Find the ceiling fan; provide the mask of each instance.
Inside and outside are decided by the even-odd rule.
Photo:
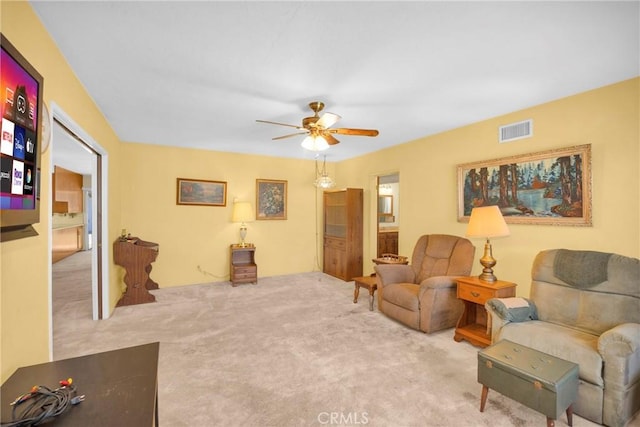
[[[264,120],[256,120],[257,122],[280,125],[295,128],[301,131],[294,133],[272,138],[274,140],[279,140],[299,135],[308,135],[301,144],[305,148],[314,151],[318,151],[326,149],[333,145],[338,144],[340,141],[333,136],[335,134],[344,135],[367,136],[374,137],[379,134],[378,130],[368,129],[338,128],[331,128],[341,117],[333,113],[326,112],[319,116],[324,107],[324,103],[319,101],[309,103],[310,109],[314,112],[313,116],[303,118],[301,126],[282,123]]]

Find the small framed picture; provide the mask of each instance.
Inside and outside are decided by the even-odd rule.
[[[256,220],[287,220],[287,181],[279,180],[256,179]]]
[[[226,206],[227,183],[223,181],[214,181],[194,179],[177,178],[177,205],[221,206]]]

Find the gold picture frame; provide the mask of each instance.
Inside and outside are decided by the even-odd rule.
[[[458,185],[458,222],[468,222],[473,207],[493,205],[498,205],[507,223],[582,226],[592,226],[591,197],[591,144],[586,144],[522,155],[458,165],[457,169]]]
[[[177,205],[217,206],[222,207],[226,206],[227,194],[227,182],[223,181],[218,181],[194,179],[177,178],[177,192],[176,201]]]
[[[256,179],[256,220],[287,220],[287,180]]]

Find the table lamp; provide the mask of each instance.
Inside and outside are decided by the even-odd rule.
[[[242,248],[248,246],[245,242],[247,231],[246,222],[253,221],[253,213],[252,208],[250,202],[242,201],[234,201],[232,215],[232,222],[241,222],[240,231],[241,243],[239,244]]]
[[[473,208],[471,214],[466,233],[466,237],[477,238],[486,238],[484,250],[484,254],[480,260],[481,265],[484,267],[479,279],[483,281],[492,283],[497,281],[496,277],[493,273],[492,267],[495,266],[496,262],[492,255],[492,247],[489,238],[496,237],[508,236],[510,232],[498,206],[494,206],[479,207]]]

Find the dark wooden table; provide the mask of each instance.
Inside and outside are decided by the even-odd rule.
[[[158,426],[157,370],[158,366],[159,342],[147,344],[20,368],[1,386],[0,392],[2,423],[11,421],[12,408],[10,404],[19,396],[30,391],[35,384],[55,389],[59,386],[59,381],[71,377],[79,395],[85,395],[85,400],[71,407],[68,411],[46,424],[48,426],[121,426]]]

